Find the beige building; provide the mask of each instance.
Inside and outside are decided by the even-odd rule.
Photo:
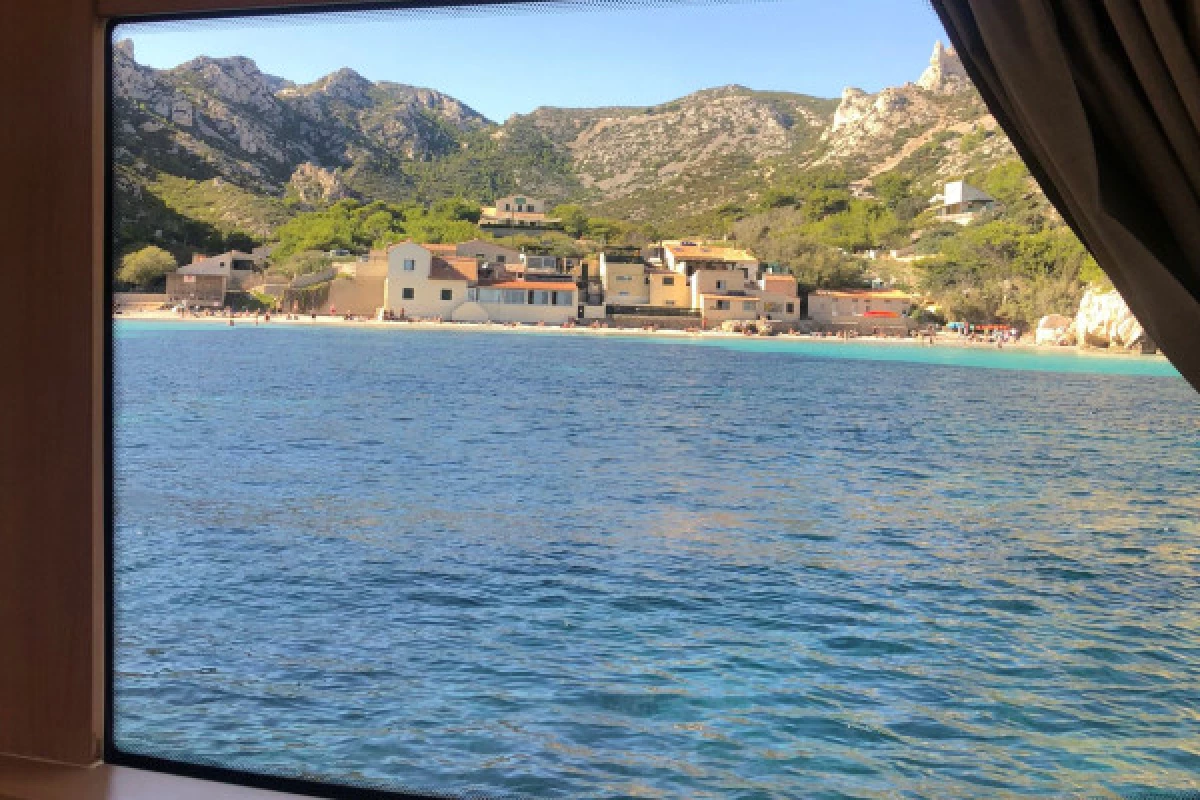
[[[691,291],[686,277],[671,270],[647,270],[645,275],[648,285],[648,305],[657,307],[691,308]]]
[[[466,301],[469,277],[456,267],[468,261],[473,265],[474,259],[455,259],[456,264],[443,257],[436,256],[426,247],[410,241],[389,246],[387,253],[387,271],[383,307],[395,314],[412,318],[435,317],[450,319],[455,308]]]
[[[226,279],[226,290],[233,291],[251,287],[256,281],[258,274],[257,270],[264,265],[265,255],[259,255],[234,250],[212,256],[194,255],[193,262],[178,269],[178,275],[223,275]]]
[[[644,265],[640,263],[609,263],[601,267],[601,278],[604,291],[605,303],[628,306],[639,305],[650,305],[649,289]]]
[[[482,207],[479,225],[483,230],[496,236],[504,236],[525,233],[534,233],[545,230],[562,230],[561,220],[547,216],[547,206],[543,199],[520,195],[512,195],[496,199],[496,206]]]
[[[382,307],[397,315],[412,318],[438,318],[457,321],[561,324],[577,317],[578,289],[573,281],[552,279],[534,280],[499,279],[480,280],[480,264],[475,255],[435,255],[429,246],[406,242],[393,245],[387,249],[387,273]]]
[[[697,269],[688,277],[691,299],[691,308],[701,311],[704,324],[710,326],[729,320],[753,320],[758,318],[761,308],[760,299],[748,290],[753,284],[745,278],[740,269],[719,267],[711,269]]]
[[[740,271],[746,280],[757,280],[759,276],[759,262],[754,256],[745,250],[719,245],[712,245],[686,241],[663,241],[662,246],[662,258],[664,266],[668,269],[690,276],[697,270],[710,270],[723,269]]]
[[[801,318],[801,304],[797,282],[793,275],[784,273],[762,273],[755,292],[761,300],[760,312],[767,320],[789,322],[798,322]]]
[[[605,302],[612,305],[625,306],[640,306],[651,305],[648,278],[646,274],[646,266],[639,251],[635,248],[614,247],[606,249],[598,254],[598,273],[603,288]]]
[[[913,297],[907,293],[899,290],[846,289],[842,290],[819,290],[808,295],[808,315],[817,324],[830,324],[842,322],[855,322],[867,318],[868,312],[886,319],[889,315],[905,316],[913,304]]]

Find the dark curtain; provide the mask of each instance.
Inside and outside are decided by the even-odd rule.
[[[1200,389],[1200,2],[1189,0],[931,0],[954,46],[983,98],[1050,199],[1092,253],[1155,342],[1193,386]]]

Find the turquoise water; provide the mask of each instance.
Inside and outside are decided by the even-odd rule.
[[[553,797],[1079,797],[1152,788],[1200,789],[1200,601],[1195,590],[1200,572],[1200,400],[1161,359],[800,341],[685,339],[294,327],[119,323],[116,336],[116,745],[129,751],[272,773],[417,790]]]

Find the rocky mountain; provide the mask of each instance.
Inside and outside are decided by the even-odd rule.
[[[901,168],[931,187],[941,178],[965,174],[1013,156],[1010,147],[970,85],[955,53],[938,44],[920,80],[871,94],[849,87],[838,100],[728,86],[705,90],[653,107],[541,108],[496,124],[456,99],[432,89],[368,80],[346,68],[303,86],[263,73],[247,58],[199,58],[165,71],[139,65],[127,41],[114,52],[114,149],[122,241],[209,238],[236,230],[262,237],[289,209],[348,197],[423,202],[458,194],[480,202],[515,189],[545,196],[553,202],[576,201],[601,214],[632,220],[676,220],[731,204],[750,203],[772,185],[819,167],[841,167],[865,185],[878,173]]]

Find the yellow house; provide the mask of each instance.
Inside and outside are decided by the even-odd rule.
[[[646,266],[638,248],[614,247],[607,248],[599,254],[599,274],[604,290],[605,302],[609,304],[629,306],[650,304],[649,283],[646,273]]]
[[[651,304],[644,263],[602,263],[601,274],[604,289],[605,301],[610,304],[623,305],[646,305]]]
[[[668,307],[691,308],[691,292],[686,277],[676,272],[669,270],[647,270],[645,276],[648,283],[648,305],[656,307]]]

